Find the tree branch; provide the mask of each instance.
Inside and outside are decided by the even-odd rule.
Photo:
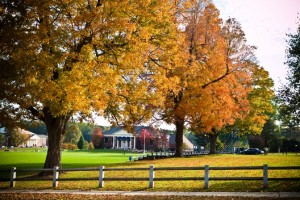
[[[36,116],[39,120],[44,121],[44,115],[35,108],[32,106],[31,105],[28,109],[35,118]]]
[[[227,63],[226,66],[226,72],[221,76],[205,84],[200,87],[203,89],[204,89],[208,86],[219,81],[223,79],[230,74],[229,67]]]

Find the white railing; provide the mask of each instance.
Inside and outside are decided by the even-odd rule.
[[[280,166],[272,167],[265,164],[262,166],[243,166],[221,167],[211,167],[208,165],[201,167],[159,167],[155,168],[152,164],[149,168],[105,168],[105,166],[101,166],[98,168],[80,168],[64,169],[60,169],[56,166],[52,168],[46,169],[16,169],[15,167],[11,168],[10,173],[10,179],[0,179],[0,182],[10,182],[10,187],[15,187],[17,181],[44,181],[51,180],[53,187],[57,187],[59,181],[91,181],[93,180],[98,181],[100,188],[103,188],[106,181],[149,181],[149,188],[154,188],[154,183],[157,181],[182,181],[193,180],[204,181],[204,188],[209,188],[209,181],[231,181],[242,180],[249,181],[253,180],[258,181],[262,181],[263,186],[265,189],[268,185],[268,181],[299,181],[300,177],[285,177],[269,178],[267,173],[271,170],[299,170],[300,166]],[[215,170],[262,170],[262,176],[252,177],[210,177],[210,172]],[[190,170],[199,171],[203,171],[203,177],[155,177],[155,171],[176,171],[184,170],[185,171]],[[98,171],[99,173],[98,177],[78,178],[59,178],[59,172],[64,172],[66,171]],[[149,171],[149,177],[105,177],[105,173],[109,171]],[[34,176],[34,177],[17,178],[17,172],[44,172],[52,172],[53,176],[52,178],[44,178],[40,179]],[[0,172],[9,172],[9,170],[3,171]]]

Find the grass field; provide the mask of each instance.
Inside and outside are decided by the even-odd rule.
[[[90,167],[97,167],[100,165],[112,165],[120,163],[125,163],[129,160],[129,156],[134,156],[139,155],[127,151],[124,155],[124,151],[116,150],[95,150],[89,151],[79,150],[77,151],[62,151],[62,167],[65,168]],[[10,169],[11,167],[24,168],[42,168],[45,161],[46,155],[46,149],[42,149],[36,150],[33,148],[18,148],[20,149],[15,149],[7,152],[2,150],[0,153],[0,169]]]
[[[255,155],[206,155],[187,158],[172,158],[156,160],[149,160],[129,162],[128,156],[136,156],[137,154],[126,153],[124,156],[124,151],[98,150],[93,151],[74,151],[70,152],[66,151],[62,152],[62,168],[95,167],[102,165],[106,167],[118,167],[122,168],[129,167],[148,167],[153,164],[156,167],[176,167],[203,166],[207,164],[211,166],[261,166],[264,164],[271,166],[300,166],[300,155],[292,154],[285,155],[281,154]],[[148,181],[133,181],[129,182],[121,181],[106,181],[103,189],[98,188],[98,181],[69,181],[65,182],[61,181],[57,189],[105,190],[132,190],[167,191],[299,191],[300,187],[300,181],[269,181],[269,187],[266,189],[262,189],[262,181],[210,181],[210,189],[203,189],[203,181],[155,181],[155,189],[148,189]],[[6,152],[0,150],[0,169],[8,169],[13,166],[20,168],[42,168],[46,153],[45,151],[36,152],[34,150],[22,150]],[[209,177],[240,176],[250,177],[257,176],[262,176],[262,170],[241,170],[233,171],[212,171]],[[155,172],[155,177],[203,177],[204,171],[159,171]],[[15,184],[17,189],[52,189],[52,181],[31,181],[29,182],[19,181]],[[149,171],[119,171],[115,172],[107,171],[104,177],[148,177]],[[292,170],[290,171],[282,170],[269,171],[269,177],[300,177],[300,170]],[[69,172],[60,174],[60,178],[81,177],[98,177],[98,172]],[[7,188],[9,183],[0,183],[0,189]]]

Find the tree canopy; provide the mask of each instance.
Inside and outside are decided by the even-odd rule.
[[[300,64],[300,21],[299,18],[297,32],[294,34],[288,34],[289,40],[287,41],[288,45],[286,52],[286,63],[289,69],[287,79],[288,83],[282,87],[279,91],[280,108],[282,119],[284,123],[290,126],[299,126],[300,122]]]
[[[169,87],[168,80],[164,78],[165,68],[170,67],[171,59],[176,51],[176,27],[170,14],[172,7],[170,2],[161,0],[151,1],[124,1],[120,0],[108,1],[92,1],[84,0],[72,1],[64,0],[59,2],[55,1],[14,0],[10,1],[0,0],[0,38],[0,55],[1,73],[0,85],[3,90],[1,94],[1,123],[15,121],[21,118],[32,118],[41,120],[46,124],[49,140],[49,147],[44,167],[47,168],[60,165],[60,141],[66,130],[66,125],[70,118],[76,114],[84,118],[89,116],[93,110],[101,114],[106,110],[116,116],[116,109],[125,122],[141,121],[149,119],[150,115],[140,114],[147,109],[136,103],[140,99],[146,99],[155,105],[161,103],[161,95],[164,89]],[[136,117],[131,120],[125,116],[130,115]],[[141,115],[145,116],[141,120],[137,120]]]
[[[251,85],[253,84],[252,73],[253,66],[257,62],[254,53],[255,47],[248,45],[240,24],[236,20],[231,18],[223,22],[219,15],[219,11],[211,1],[205,0],[201,1],[195,0],[190,0],[178,5],[179,9],[178,13],[181,24],[185,24],[182,28],[185,38],[184,42],[181,46],[181,62],[177,63],[176,67],[169,71],[168,76],[178,80],[177,87],[172,88],[167,94],[165,106],[160,112],[161,118],[168,122],[176,125],[176,156],[182,156],[183,143],[182,139],[184,126],[187,126],[198,132],[205,132],[211,135],[220,130],[225,126],[234,124],[235,120],[244,118],[250,113],[250,106],[248,96],[251,91]]]

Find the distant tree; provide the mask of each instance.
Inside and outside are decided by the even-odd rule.
[[[220,139],[219,137],[216,142],[216,150],[219,150],[220,151],[224,149],[225,145],[224,144]]]
[[[78,149],[84,149],[85,145],[85,141],[83,137],[83,135],[81,135],[79,140],[77,144]]]
[[[41,121],[32,121],[34,122],[29,122],[25,123],[26,130],[27,130],[33,133],[41,135],[47,135],[47,129],[45,123]]]
[[[279,149],[281,148],[282,150],[282,145],[283,141],[278,132],[277,135],[273,137],[272,136],[269,140],[268,148],[270,152],[278,152],[278,148]]]
[[[281,118],[284,123],[289,126],[299,126],[300,122],[300,19],[298,23],[297,33],[293,34],[288,34],[289,39],[287,48],[286,53],[287,60],[285,64],[287,64],[289,69],[287,79],[288,83],[282,87],[279,91],[278,97],[280,101],[280,110]]]
[[[256,148],[263,149],[264,147],[264,138],[260,135],[249,135],[248,138],[249,147],[252,148]]]
[[[82,134],[79,128],[76,124],[68,124],[65,137],[64,136],[64,141],[62,142],[66,143],[77,144],[80,138],[80,137]]]
[[[92,142],[94,147],[96,148],[100,148],[101,146],[102,141],[103,137],[102,129],[100,127],[96,127],[93,132],[92,139],[91,137],[91,142]]]
[[[261,135],[264,139],[264,147],[271,148],[272,145],[272,150],[275,149],[273,146],[275,143],[280,143],[276,140],[279,140],[279,131],[278,127],[275,123],[275,120],[271,117],[264,125]],[[278,150],[278,147],[277,148]]]
[[[4,135],[2,134],[0,134],[0,144],[1,146],[4,141]]]
[[[144,145],[146,149],[147,146],[149,146],[151,139],[151,135],[147,129],[142,129],[142,130],[139,135],[139,143],[142,149],[143,147],[144,149]]]
[[[283,151],[294,152],[299,151],[300,143],[300,142],[294,139],[283,139],[281,148]]]
[[[93,131],[95,127],[95,125],[94,124],[82,123],[80,123],[76,124],[80,127],[79,128],[81,131],[85,140],[89,142],[91,142],[91,138],[93,133]]]
[[[168,140],[169,136],[165,133],[162,133],[160,138],[161,142],[162,150],[165,150],[169,148],[169,138]]]
[[[23,134],[22,135],[21,130],[20,128],[16,128],[11,131],[9,131],[11,135],[12,145],[17,147],[18,146],[22,144],[27,142],[31,136],[30,134]]]

